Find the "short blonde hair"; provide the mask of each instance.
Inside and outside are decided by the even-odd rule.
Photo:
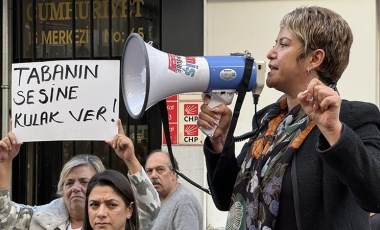
[[[300,7],[296,9],[284,16],[279,27],[288,29],[297,36],[303,45],[299,58],[300,59],[305,57],[314,50],[321,49],[325,51],[325,58],[320,66],[316,69],[321,81],[328,85],[337,83],[349,62],[350,49],[353,41],[353,34],[347,22],[338,14],[333,11],[326,8],[314,6],[308,7]]]

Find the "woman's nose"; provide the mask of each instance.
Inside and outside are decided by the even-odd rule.
[[[99,218],[102,218],[106,216],[106,209],[105,205],[100,205],[98,210],[97,215]]]
[[[275,47],[272,47],[268,52],[266,56],[267,56],[268,59],[274,59],[276,54],[275,51]]]
[[[81,186],[79,182],[75,182],[72,187],[72,190],[73,192],[77,192],[81,190]]]

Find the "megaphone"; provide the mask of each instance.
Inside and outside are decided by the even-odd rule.
[[[235,92],[238,88],[243,77],[245,66],[245,57],[241,55],[219,56],[205,56],[201,57],[185,56],[181,56],[163,52],[152,47],[149,43],[145,43],[141,36],[133,32],[127,39],[123,51],[121,66],[121,79],[122,93],[126,108],[130,116],[135,119],[141,118],[146,110],[160,101],[170,96],[182,93],[195,92],[202,92],[204,93],[220,91],[230,91]],[[265,83],[265,62],[254,61],[251,75],[247,90],[260,95]]]

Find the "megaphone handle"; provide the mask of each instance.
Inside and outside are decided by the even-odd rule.
[[[209,101],[208,105],[211,109],[221,104],[225,104],[228,105],[232,103],[233,98],[236,91],[234,90],[226,90],[222,91],[212,91],[208,93],[203,93],[202,96],[203,100],[207,95],[209,97]],[[213,125],[212,127],[208,129],[201,127],[200,128],[201,131],[206,135],[212,137],[216,129],[217,125]],[[221,120],[220,119],[220,115],[218,115],[217,121]]]
[[[199,127],[202,132],[206,135],[210,137],[212,137],[215,131],[217,126],[215,125],[214,124],[211,128],[207,129],[203,128],[204,127]],[[220,118],[219,116],[218,121]]]

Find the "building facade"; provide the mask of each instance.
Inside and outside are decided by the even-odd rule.
[[[125,41],[130,33],[138,33],[146,42],[151,41],[154,47],[165,52],[169,52],[184,55],[203,56],[203,1],[178,1],[138,0],[133,1],[121,0],[54,0],[50,1],[32,0],[4,0],[2,6],[3,15],[1,19],[2,32],[2,54],[1,58],[2,68],[1,76],[2,88],[1,105],[2,123],[2,137],[10,130],[11,104],[12,97],[11,92],[11,67],[13,63],[38,62],[57,60],[121,60]],[[37,205],[47,203],[55,197],[60,170],[65,162],[76,154],[89,153],[99,156],[107,167],[127,173],[128,169],[107,144],[101,141],[47,141],[24,143],[18,156],[13,160],[12,185],[12,197],[16,202]],[[154,149],[160,149],[162,145],[162,127],[159,107],[155,105],[145,112],[143,117],[138,120],[132,119],[127,113],[120,90],[119,116],[122,121],[126,133],[132,140],[136,147],[136,154],[143,165],[148,152]],[[166,86],[164,83],[161,87],[164,91]],[[195,19],[191,17],[197,15]]]

